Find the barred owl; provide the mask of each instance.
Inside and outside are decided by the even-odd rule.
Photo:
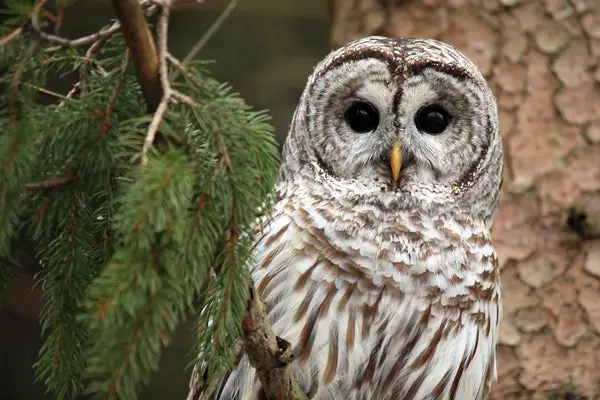
[[[498,261],[489,232],[498,206],[502,183],[503,155],[496,101],[489,87],[474,64],[450,45],[433,40],[367,37],[333,51],[316,66],[299,101],[283,151],[276,202],[267,216],[268,224],[256,244],[253,275],[276,334],[294,345],[293,374],[310,398],[322,400],[345,399],[484,400],[496,373],[496,345],[501,314],[501,298]],[[221,384],[217,400],[252,400],[261,398],[260,384],[245,356]]]

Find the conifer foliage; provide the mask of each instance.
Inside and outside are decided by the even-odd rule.
[[[20,0],[7,1],[11,15],[0,40],[0,227],[0,290],[8,285],[16,270],[17,235],[25,234],[36,244],[36,256],[43,268],[38,277],[45,303],[41,319],[45,341],[34,369],[53,397],[68,400],[85,393],[104,398],[134,399],[158,365],[161,351],[180,320],[191,313],[197,314],[197,346],[193,350],[203,375],[214,376],[232,364],[248,294],[247,264],[253,223],[261,206],[265,206],[276,177],[278,150],[266,113],[253,111],[230,87],[211,78],[201,61],[179,62],[166,49],[170,1],[134,1],[145,21],[135,27],[148,30],[147,20],[153,15],[158,22],[155,36],[159,86],[154,108],[138,65],[139,55],[128,44],[124,20],[107,22],[105,29],[87,37],[69,40],[59,36],[64,8],[50,9],[44,0],[27,6]],[[75,75],[80,78],[68,93],[56,93],[47,87],[50,79]]]

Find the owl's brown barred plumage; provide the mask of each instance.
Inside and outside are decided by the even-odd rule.
[[[449,45],[432,40],[371,37],[356,41],[331,53],[314,69],[301,98],[285,145],[276,202],[266,219],[266,230],[256,244],[254,278],[269,311],[275,333],[295,345],[294,373],[304,391],[315,399],[404,399],[483,400],[495,375],[495,352],[501,308],[498,262],[490,237],[490,227],[499,202],[503,163],[496,102],[486,82],[472,62]],[[261,388],[247,359],[243,358],[236,369],[224,379],[218,399],[257,399]]]

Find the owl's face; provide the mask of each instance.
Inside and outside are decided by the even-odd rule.
[[[391,199],[409,206],[445,206],[460,203],[468,209],[467,201],[488,202],[478,208],[491,209],[497,205],[502,169],[502,150],[495,99],[481,74],[467,58],[448,45],[431,40],[400,39],[396,40],[372,36],[355,42],[333,52],[316,67],[299,104],[284,157],[322,170],[332,179],[360,191],[371,190],[383,199]],[[488,199],[480,197],[484,188]],[[289,146],[301,147],[290,151]],[[478,193],[467,195],[475,189]]]

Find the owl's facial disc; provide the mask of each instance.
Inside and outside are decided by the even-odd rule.
[[[486,143],[490,138],[486,130],[486,113],[480,110],[487,107],[486,100],[480,96],[481,83],[472,77],[457,77],[448,72],[430,67],[412,70],[402,64],[375,57],[358,59],[326,72],[310,86],[307,120],[313,150],[323,170],[339,180],[366,187],[370,185],[388,193],[414,193],[416,185],[424,193],[446,193],[461,182],[485,151]]]
[[[358,40],[332,52],[316,66],[301,97],[284,151],[283,179],[293,181],[303,179],[343,191],[345,197],[357,195],[356,202],[371,199],[378,204],[393,204],[397,207],[423,207],[440,212],[445,209],[462,208],[489,218],[498,203],[502,174],[502,147],[496,102],[491,90],[474,64],[450,45],[428,39],[370,37]]]

